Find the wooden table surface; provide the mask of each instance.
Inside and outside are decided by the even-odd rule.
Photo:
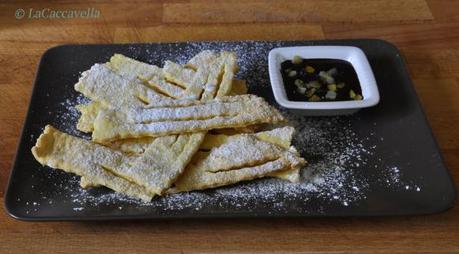
[[[3,196],[27,108],[37,64],[41,55],[47,48],[63,43],[110,43],[221,40],[295,40],[357,38],[378,38],[387,40],[399,47],[408,64],[409,71],[454,180],[459,183],[459,1],[441,0],[383,0],[263,1],[252,0],[238,1],[194,1],[179,0],[170,2],[127,1],[109,2],[91,1],[84,3],[69,0],[62,3],[34,3],[30,1],[0,2],[0,191]],[[0,253],[54,253],[68,251],[86,253],[105,252],[142,253],[149,250],[154,253],[171,252],[193,253],[198,252],[251,252],[386,253],[459,253],[459,206],[444,213],[430,216],[383,218],[283,219],[185,220],[163,221],[101,222],[68,222],[36,223],[16,221],[0,211]],[[85,9],[94,7],[102,14],[98,19],[15,19],[15,13],[18,8],[40,10],[44,8],[57,9]]]

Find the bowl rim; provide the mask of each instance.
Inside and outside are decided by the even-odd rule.
[[[366,56],[360,48],[352,46],[295,46],[291,47],[280,47],[271,49],[268,56],[268,64],[270,81],[276,102],[285,108],[311,110],[328,110],[351,109],[356,109],[370,107],[379,103],[380,98],[378,89],[374,74]],[[293,57],[293,53],[307,59],[329,59],[344,60],[350,63],[356,72],[364,96],[363,100],[349,101],[316,102],[298,101],[290,101],[287,97],[284,84],[282,78],[281,69],[280,65],[282,61],[279,56],[283,56],[286,59]]]

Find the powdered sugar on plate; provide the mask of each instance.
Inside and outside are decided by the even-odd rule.
[[[84,134],[77,130],[76,125],[80,116],[80,114],[76,106],[82,104],[87,104],[90,100],[81,94],[79,94],[74,98],[67,98],[62,102],[60,104],[61,111],[56,113],[57,119],[59,123],[59,128],[69,134],[76,136],[82,137],[88,139],[88,136]]]

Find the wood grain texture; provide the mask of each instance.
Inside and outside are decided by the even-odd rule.
[[[168,23],[220,23],[263,22],[364,22],[385,21],[390,20],[399,22],[402,21],[408,21],[429,20],[433,18],[426,2],[422,0],[407,0],[403,1],[393,0],[374,0],[370,1],[356,0],[346,1],[346,5],[340,0],[306,1],[297,0],[285,1],[239,1],[233,0],[231,1],[223,1],[219,4],[215,4],[211,1],[203,1],[184,4],[180,3],[165,4],[164,11],[163,22]]]
[[[459,184],[459,101],[459,13],[459,2],[445,0],[365,1],[361,0],[287,1],[254,0],[238,1],[183,0],[167,1],[79,1],[71,0],[61,2],[8,1],[0,3],[0,155],[0,192],[3,196],[31,92],[36,67],[41,55],[47,48],[64,43],[113,43],[199,40],[293,40],[355,38],[378,38],[391,41],[401,50],[430,123],[455,182]],[[266,252],[285,253],[459,253],[459,207],[443,213],[429,216],[383,218],[283,219],[190,220],[118,222],[83,222],[28,223],[15,220],[0,212],[0,253],[61,253],[70,252],[93,253],[107,252],[112,253],[212,253],[219,252],[242,253]],[[94,20],[67,19],[63,20],[16,20],[13,12],[19,8],[46,8],[61,9],[95,7],[101,11],[102,17]]]
[[[305,38],[318,39],[323,39],[324,35],[321,26],[317,24],[247,24],[243,25],[225,24],[212,24],[208,25],[173,25],[153,27],[127,28],[115,28],[114,42],[124,43],[134,41],[157,41],[161,42],[174,41],[188,41],[211,40],[269,40],[273,38],[280,40],[300,40]]]

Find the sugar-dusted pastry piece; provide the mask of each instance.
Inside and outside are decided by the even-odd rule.
[[[168,108],[164,110],[160,108],[156,111],[146,111],[147,113],[140,112],[133,116],[136,123],[128,122],[118,115],[118,112],[109,111],[99,114],[94,124],[93,140],[97,142],[104,143],[119,139],[142,137],[147,136],[154,137],[191,132],[196,132],[221,128],[234,128],[263,123],[277,123],[285,120],[282,115],[262,98],[251,95],[240,95],[242,96],[223,97],[204,103],[188,107],[181,107],[172,109]]]
[[[288,149],[291,145],[291,141],[294,132],[294,128],[290,126],[286,126],[284,127],[276,128],[272,130],[259,132],[250,134],[259,139],[267,142],[275,144],[283,148]],[[201,145],[201,148],[207,150],[220,146],[232,139],[233,139],[241,133],[232,133],[230,134],[208,134]]]
[[[269,131],[265,131],[252,134],[247,134],[253,136],[260,140],[274,144],[284,149],[291,149],[291,142],[295,128],[287,126],[288,127],[277,128]],[[217,135],[208,134],[201,145],[200,149],[209,150],[221,146],[226,143],[230,141],[240,134],[233,135],[215,134]],[[272,173],[271,176],[286,180],[293,182],[299,182],[300,178],[300,167],[290,169]],[[229,158],[233,158],[235,156],[228,156]],[[248,151],[247,154],[251,154]],[[251,157],[247,155],[247,157]]]
[[[164,64],[163,71],[165,76],[169,81],[174,83],[183,88],[187,88],[191,87],[197,71],[189,68],[187,68],[177,63],[167,60]],[[210,62],[206,63],[209,64]]]
[[[115,72],[120,75],[128,78],[129,79],[137,79],[137,78],[141,80],[146,81],[150,80],[153,76],[157,76],[164,77],[164,75],[160,67],[153,65],[148,64],[128,57],[121,54],[114,54],[110,59],[110,61],[106,63],[107,67]]]
[[[212,130],[212,133],[210,134],[217,134],[232,135],[246,133],[253,133],[260,129],[261,125],[250,125],[248,126],[236,128],[232,128],[216,129]]]
[[[196,151],[200,144],[193,144],[197,139],[191,139],[191,135],[168,136],[155,139],[145,152],[141,156],[130,157],[123,153],[61,132],[50,126],[46,126],[45,130],[38,140],[32,151],[36,159],[43,164],[85,177],[82,186],[98,186],[102,185],[122,193],[145,200],[150,200],[153,195],[161,195],[175,181]]]
[[[203,90],[209,78],[209,74],[212,68],[216,68],[213,62],[205,66],[198,68],[196,71],[192,69],[184,67],[176,63],[170,61],[166,61],[163,68],[165,75],[166,79],[178,85],[182,86],[186,89],[180,98],[199,100],[203,92]]]
[[[284,128],[279,128],[269,131],[257,133],[256,135],[258,139],[275,144],[285,149],[296,150],[295,148],[291,146],[291,141],[293,137],[294,131],[294,127],[282,127]],[[292,167],[291,169],[280,171],[274,172],[268,175],[270,176],[286,180],[291,182],[296,183],[300,181],[300,171],[301,167]]]
[[[231,52],[230,52],[225,51],[221,52],[221,58],[223,58],[223,62],[224,68],[219,88],[217,91],[217,93],[216,97],[220,97],[225,96],[229,94],[232,88],[233,78],[234,80],[234,74],[238,69],[236,62],[236,56],[235,54]]]
[[[196,70],[197,69],[202,66],[204,66],[210,62],[216,60],[222,54],[218,54],[216,51],[210,50],[203,50],[188,61],[185,65],[186,67],[191,68]],[[239,66],[235,65],[235,72],[239,71]],[[234,53],[228,52],[229,53],[233,54]]]
[[[192,134],[187,134],[166,136],[157,138],[142,138],[134,140],[127,140],[116,145],[118,141],[108,144],[108,146],[129,154],[137,158],[129,167],[123,167],[111,168],[111,172],[138,184],[146,187],[149,191],[159,195],[174,182],[177,177],[181,174],[204,138],[205,133],[194,133]],[[80,184],[87,187],[100,185],[97,179],[83,178]]]
[[[145,103],[143,100],[161,100],[161,96],[143,85],[138,81],[127,79],[115,73],[103,64],[95,64],[88,71],[83,72],[79,80],[75,85],[75,90],[83,94],[93,100],[108,108],[118,109],[123,108],[130,109],[134,109],[143,107]]]
[[[296,156],[292,153],[290,153],[276,160],[265,163],[260,165],[227,171],[221,171],[214,173],[206,171],[196,166],[193,166],[194,170],[186,170],[175,183],[174,187],[167,192],[172,193],[213,188],[234,184],[242,181],[251,180],[264,177],[275,172],[278,172],[288,170],[292,168],[300,168],[303,164],[301,158]],[[207,155],[203,152],[198,152],[196,156],[196,160],[203,160]]]
[[[120,75],[129,79],[138,79],[142,81],[146,84],[162,93],[167,95],[173,98],[180,98],[185,89],[166,81],[163,69],[160,68],[154,65],[147,64],[125,56],[120,54],[114,54],[106,65],[116,73]]]
[[[197,70],[199,67],[204,66],[210,62],[214,61],[217,59],[218,55],[215,51],[211,50],[204,50],[202,51],[189,60],[185,66],[191,68],[195,70]]]
[[[178,136],[174,135],[162,137],[155,139],[145,152],[140,156],[128,167],[119,167],[111,169],[113,173],[144,187],[148,191],[160,195],[172,184],[181,173],[199,147],[200,140],[192,137],[193,135],[182,134]],[[206,135],[202,133],[198,135]]]
[[[201,101],[205,101],[212,100],[216,96],[218,88],[221,83],[221,78],[223,74],[224,68],[224,59],[223,57],[219,57],[214,61],[212,65],[205,67],[201,67],[197,70],[206,69],[207,69],[208,77],[203,89],[203,91],[201,97]]]
[[[201,102],[195,101],[193,104],[179,107],[167,107],[145,108],[138,110],[135,115],[129,117],[130,120],[135,123],[145,123],[165,121],[198,120],[203,120],[216,117],[229,117],[241,115],[247,115],[247,117],[255,117],[260,114],[266,115],[267,117],[282,118],[282,115],[273,107],[266,102],[262,97],[247,94],[245,95],[219,97],[213,100]]]
[[[48,124],[32,149],[32,152],[37,161],[52,168],[56,168],[88,178],[97,185],[102,185],[121,193],[146,201],[150,201],[153,195],[144,188],[127,180],[110,173],[107,169],[111,169],[131,164],[133,160],[122,153],[77,137],[72,136],[59,131]]]
[[[125,112],[131,114],[133,110],[146,107],[165,106],[180,106],[192,104],[195,102],[191,100],[176,100],[158,93],[142,84],[141,81],[134,79],[128,79],[114,72],[104,64],[96,64],[91,67],[91,69],[83,72],[77,84],[75,84],[75,90],[80,92],[94,101],[99,102],[103,107]]]
[[[138,156],[142,155],[153,142],[156,139],[152,137],[142,137],[144,138],[127,139],[117,140],[109,143],[105,145],[115,150],[118,150],[123,152],[134,156]]]
[[[89,177],[83,176],[81,176],[80,181],[80,187],[81,187],[85,189],[99,187],[103,186],[101,185],[97,182]],[[146,202],[151,201],[149,200],[143,200]],[[108,171],[107,173],[112,175],[114,175],[110,173]]]
[[[213,150],[206,152],[198,152],[191,162],[187,167],[184,172],[177,180],[174,184],[174,187],[168,191],[172,193],[185,191],[198,190],[223,186],[246,180],[250,180],[263,177],[272,173],[299,168],[306,163],[296,152],[294,149],[290,150],[282,150],[276,159],[260,161],[258,164],[254,164],[250,163],[246,166],[242,166],[225,170],[220,170],[214,168],[215,173],[209,171],[210,160],[214,159]],[[222,149],[228,149],[228,153],[232,154],[231,150],[233,142],[237,142],[241,138],[239,138],[229,140],[220,147]],[[245,139],[253,138],[253,136],[243,134],[242,138]],[[247,147],[240,147],[241,151]],[[260,143],[266,143],[263,141],[257,141]]]
[[[251,134],[239,134],[227,139],[222,145],[212,148],[208,157],[203,162],[199,163],[200,167],[207,168],[204,170],[211,172],[225,171],[240,168],[246,166],[251,166],[260,164],[277,159],[282,155],[284,149],[272,143],[261,141]]]
[[[124,56],[116,53],[106,65],[117,73],[130,79],[137,78],[148,84],[153,88],[173,98],[192,99],[199,99],[201,95],[205,99],[213,98],[217,90],[217,86],[221,84],[220,95],[226,95],[231,90],[231,86],[234,73],[237,70],[235,54],[224,51],[218,56],[212,57],[200,57],[191,59],[199,59],[197,65],[188,65],[195,68],[189,68],[170,61],[165,62],[163,69],[156,66],[147,64]]]
[[[295,130],[293,127],[289,126],[284,126],[286,127],[281,127],[266,131],[256,133],[252,134],[254,135],[259,139],[263,141],[272,143],[277,145],[285,149],[289,149],[291,146],[291,141],[293,137]]]
[[[100,110],[104,110],[100,104],[94,101],[86,104],[76,105],[77,109],[80,111],[81,115],[78,121],[77,125],[77,129],[83,132],[87,133],[92,132],[94,127],[93,125],[99,111]],[[232,88],[230,94],[235,95],[241,95],[247,93],[247,88],[244,80],[233,79],[233,83]],[[221,130],[222,133],[229,133],[227,132],[235,133],[250,132],[254,132],[250,129],[243,128],[238,130],[234,129]],[[135,140],[130,139],[127,143],[126,149],[128,150],[131,145],[135,146]],[[120,144],[124,142],[122,141],[117,143]],[[142,141],[139,143],[144,144]]]
[[[212,63],[213,64],[208,65],[201,63],[202,65],[198,67],[198,71],[203,68],[207,68],[209,73],[207,82],[205,84],[203,93],[200,100],[205,101],[210,100],[216,97],[219,97],[229,94],[229,91],[222,91],[219,96],[217,96],[218,91],[223,90],[223,84],[227,85],[227,80],[223,80],[223,76],[225,75],[225,71],[228,71],[229,69],[225,67],[227,63],[229,56],[234,56],[228,52],[223,51],[219,55]],[[233,71],[235,70],[230,70]]]
[[[297,183],[300,182],[300,174],[301,166],[299,167],[291,167],[290,169],[279,171],[273,172],[267,175],[273,177],[288,181],[293,183]]]
[[[217,57],[206,57],[200,58],[196,65],[187,64],[194,69],[185,67],[170,61],[166,61],[164,68],[164,72],[167,79],[181,86],[186,87],[185,95],[181,98],[197,99],[199,98],[204,101],[213,99],[217,94],[219,92],[218,96],[223,96],[229,94],[233,80],[234,74],[236,70],[236,58],[233,53],[222,51]]]
[[[229,52],[224,51],[219,55],[213,53],[207,54],[203,50],[204,54],[199,54],[190,60],[190,63],[184,66],[178,64],[170,61],[166,61],[162,69],[156,66],[147,64],[127,57],[120,54],[115,54],[107,64],[107,66],[119,74],[130,78],[135,77],[145,82],[154,88],[174,98],[187,98],[198,99],[201,94],[203,89],[207,86],[217,85],[217,79],[221,76],[223,76],[222,82],[224,89],[219,93],[224,94],[229,94],[226,90],[231,88],[232,78],[236,69],[235,60],[235,55]],[[218,89],[212,89],[213,93]]]
[[[234,73],[237,70],[236,65],[236,58],[234,54],[226,51],[223,51],[217,55],[210,51],[205,51],[192,58],[188,64],[184,66],[178,64],[170,61],[166,61],[163,69],[166,79],[176,84],[186,88],[185,94],[182,98],[208,100],[213,99],[217,94],[217,90],[219,92],[218,96],[228,95],[233,81]]]
[[[81,114],[80,118],[78,119],[77,128],[79,130],[87,133],[92,132],[94,127],[93,124],[96,118],[98,113],[101,106],[98,102],[90,102],[86,104],[81,104],[76,106],[77,110],[79,110]]]

